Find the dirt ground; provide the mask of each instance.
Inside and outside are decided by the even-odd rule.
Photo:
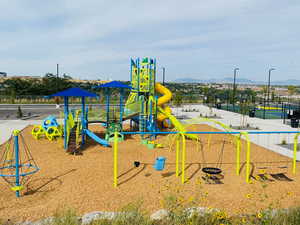
[[[164,197],[177,191],[183,198],[197,200],[199,206],[223,209],[231,213],[249,212],[271,206],[282,207],[296,206],[300,202],[300,171],[295,176],[291,172],[291,160],[251,143],[251,167],[252,175],[251,184],[245,184],[245,167],[242,165],[240,177],[236,175],[236,153],[232,136],[226,135],[200,135],[201,144],[198,149],[195,141],[187,140],[186,167],[186,184],[181,184],[181,179],[175,176],[175,145],[172,152],[168,147],[170,136],[159,136],[156,142],[164,144],[164,148],[149,149],[140,143],[140,136],[130,136],[123,142],[119,144],[118,164],[119,168],[118,187],[113,189],[113,153],[112,148],[106,148],[89,139],[82,155],[75,156],[65,153],[62,147],[62,140],[51,142],[44,139],[40,140],[33,139],[31,135],[31,127],[27,127],[22,133],[31,152],[40,169],[30,180],[20,198],[16,198],[14,192],[0,179],[0,218],[20,221],[29,220],[35,220],[53,215],[58,208],[69,207],[76,209],[79,214],[95,211],[118,211],[123,206],[131,202],[142,199],[144,208],[150,213],[162,208],[161,202]],[[202,168],[207,166],[220,167],[223,171],[216,181],[209,178],[210,184],[203,179],[204,175]],[[153,167],[155,160],[159,156],[167,157],[165,169],[157,172]],[[212,131],[213,129],[206,125],[193,125],[189,130]],[[103,130],[100,126],[94,125],[89,128],[99,135],[103,137]],[[246,145],[243,141],[241,164],[245,161]],[[138,161],[142,164],[136,168],[133,161]],[[257,174],[268,174],[258,179]],[[275,174],[281,174],[279,179]],[[218,160],[221,164],[217,165]],[[266,181],[262,181],[265,177]]]

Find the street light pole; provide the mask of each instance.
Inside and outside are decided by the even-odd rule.
[[[267,98],[268,106],[270,106],[270,101],[269,103],[270,97],[269,99],[270,91],[270,83],[271,71],[276,70],[274,68],[270,68],[269,70],[268,79],[268,83]]]
[[[235,68],[234,70],[234,74],[233,89],[233,110],[235,113],[235,100],[236,86],[236,74],[238,69],[239,71],[239,68]]]
[[[162,67],[163,75],[163,85],[165,85],[165,67]]]
[[[59,79],[58,81],[59,75],[59,64],[57,64],[56,67],[56,87],[57,93],[59,90]],[[56,108],[59,108],[59,97],[56,97],[55,101],[56,99]]]
[[[56,67],[56,85],[57,91],[58,93],[58,88],[59,90],[58,85],[59,71],[59,64],[57,64]]]

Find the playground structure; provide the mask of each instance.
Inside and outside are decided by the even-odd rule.
[[[75,154],[79,153],[78,146],[80,142],[80,147],[84,146],[86,140],[86,136],[90,137],[100,144],[104,146],[108,147],[109,145],[108,141],[100,138],[88,129],[88,122],[87,113],[88,109],[86,107],[85,102],[85,98],[88,97],[94,98],[98,95],[91,93],[79,88],[71,88],[64,91],[54,94],[48,97],[64,97],[64,130],[63,128],[64,134],[64,148],[70,153]],[[69,97],[81,97],[81,110],[69,110]]]
[[[88,136],[101,145],[107,147],[111,146],[109,142],[113,142],[114,154],[114,187],[118,186],[118,142],[124,141],[124,136],[138,134],[141,138],[141,142],[151,149],[165,145],[156,143],[156,137],[161,134],[167,135],[169,140],[167,146],[171,151],[176,145],[176,176],[181,175],[181,182],[185,184],[185,173],[186,139],[194,141],[197,150],[202,156],[202,161],[203,165],[202,171],[208,176],[214,175],[223,173],[221,167],[224,149],[226,141],[236,149],[236,174],[239,175],[241,170],[241,140],[244,139],[246,143],[246,156],[245,160],[246,176],[246,182],[250,184],[250,159],[251,145],[247,132],[233,132],[231,128],[218,121],[206,118],[195,118],[190,120],[186,120],[184,124],[180,122],[173,116],[170,107],[166,104],[171,100],[172,96],[171,91],[162,85],[156,82],[156,59],[144,58],[141,61],[138,57],[136,60],[131,59],[130,74],[131,86],[126,85],[116,81],[111,82],[97,86],[95,89],[103,89],[105,94],[105,110],[99,112],[99,117],[94,121],[89,121],[89,110],[85,103],[85,97],[97,97],[97,95],[78,88],[69,89],[62,92],[51,95],[50,97],[64,97],[64,129],[61,129],[54,118],[50,117],[45,120],[43,125],[38,127],[34,127],[32,135],[37,139],[43,134],[50,140],[63,135],[64,139],[64,148],[71,153],[79,153],[78,146],[83,147],[86,142],[86,137]],[[212,136],[215,134],[223,134],[230,139],[223,138],[222,144],[217,163],[213,166],[206,166],[205,149],[211,151]],[[220,133],[212,130],[208,132],[189,132],[189,125],[196,123],[198,124],[202,122],[209,122],[221,127],[224,131]],[[68,97],[82,97],[82,103],[81,110],[69,110]],[[87,127],[92,123],[100,123],[105,129],[105,139],[101,138]],[[111,99],[112,89],[118,89],[120,98],[118,106],[111,104]],[[123,122],[130,119],[130,132],[123,130]],[[205,147],[198,134],[208,134],[207,144]],[[296,154],[297,150],[294,149],[293,162],[293,173],[296,173]],[[161,162],[158,170],[162,170],[167,159],[160,155],[158,158],[164,158]],[[123,104],[125,89],[131,90],[125,104]],[[172,129],[171,131],[160,131],[165,128]],[[296,140],[295,138],[295,148],[297,148]],[[256,134],[262,134],[262,132]]]
[[[11,190],[15,191],[17,197],[20,197],[20,192],[24,189],[24,185],[29,181],[30,176],[39,171],[39,168],[35,162],[23,137],[19,130],[14,130],[12,135],[10,139],[4,147],[5,148],[1,151],[0,162],[0,176],[4,179],[7,184],[11,186]],[[22,144],[19,143],[22,142]]]
[[[93,139],[98,143],[106,147],[110,146],[109,142],[113,142],[114,152],[114,186],[117,187],[117,165],[118,143],[124,140],[125,134],[136,134],[140,135],[142,139],[142,143],[152,149],[158,146],[164,146],[161,144],[156,144],[155,140],[158,134],[165,134],[169,136],[168,146],[171,150],[176,145],[176,175],[179,176],[179,161],[182,161],[181,171],[182,183],[185,182],[184,170],[186,150],[186,138],[195,141],[195,145],[199,152],[201,151],[203,161],[205,164],[205,156],[203,146],[197,134],[206,134],[202,132],[187,132],[189,124],[205,122],[210,122],[221,127],[226,135],[230,137],[229,143],[233,145],[236,150],[236,174],[240,175],[240,165],[241,139],[243,138],[247,141],[246,160],[246,182],[250,183],[250,141],[246,132],[232,132],[231,128],[220,122],[206,118],[195,118],[182,124],[172,115],[170,107],[166,104],[171,100],[172,96],[171,91],[162,85],[156,82],[156,59],[144,58],[141,61],[138,57],[136,60],[131,59],[130,73],[131,87],[116,81],[111,82],[97,86],[95,89],[104,88],[106,104],[105,110],[99,113],[98,121],[89,121],[88,114],[88,109],[85,105],[85,97],[97,97],[94,93],[90,93],[81,89],[75,88],[51,95],[51,97],[63,96],[65,105],[64,122],[64,146],[70,153],[77,153],[79,143],[82,148],[86,141],[86,135]],[[76,110],[75,114],[69,112],[68,97],[82,97],[82,105],[81,110]],[[89,123],[99,123],[106,128],[104,140],[88,129]],[[118,105],[111,105],[111,89],[119,89],[120,100]],[[201,170],[207,175],[219,174],[223,171],[216,166],[214,167],[205,167]],[[123,122],[130,119],[130,132],[123,132]],[[210,131],[206,146],[210,151],[212,135],[216,133]],[[129,89],[130,93],[124,106],[123,104],[124,94],[124,89]],[[225,138],[223,144],[217,165],[221,165]],[[170,132],[163,132],[159,130],[165,128],[174,129]],[[51,121],[47,124],[53,129]],[[294,152],[294,161],[293,166],[295,167],[295,159],[296,157]],[[132,129],[137,127],[137,131]],[[47,126],[44,130],[48,130]]]
[[[122,134],[124,121],[130,120],[131,128],[137,127],[139,132],[151,132],[154,134],[146,135],[142,134],[142,143],[146,144],[150,149],[161,145],[154,142],[156,135],[152,132],[157,132],[161,129],[166,128],[173,128],[177,131],[185,133],[185,127],[172,115],[170,107],[166,104],[171,100],[172,96],[171,91],[162,85],[156,82],[156,59],[144,58],[141,61],[139,58],[135,60],[131,59],[130,74],[131,82],[131,86],[125,85],[118,81],[114,81],[97,86],[95,90],[100,89],[104,89],[106,110],[100,111],[97,120],[89,121],[89,110],[85,103],[85,98],[90,97],[95,98],[97,95],[79,88],[73,88],[57,93],[53,94],[47,97],[64,97],[64,126],[58,124],[55,118],[51,117],[45,119],[43,125],[35,126],[32,131],[32,135],[37,139],[45,136],[49,141],[63,136],[64,140],[64,148],[71,153],[79,154],[79,144],[82,149],[86,141],[86,137],[88,136],[101,145],[108,147],[110,146],[109,142],[113,142],[115,132],[117,132],[119,142],[124,140],[124,135]],[[89,123],[96,123],[100,124],[106,128],[105,134],[105,138],[101,138],[88,129]],[[81,98],[81,109],[69,110],[69,97],[77,97]],[[118,105],[111,105],[111,97],[112,89],[119,89],[120,100]],[[131,91],[126,101],[125,105],[123,104],[125,88]],[[189,138],[196,141],[198,140],[197,136],[190,134],[184,134]]]
[[[125,105],[125,113],[131,113],[135,111],[131,108],[139,108],[139,111],[135,117],[131,118],[131,123],[136,123],[139,132],[155,132],[159,131],[159,128],[171,128],[173,125],[178,132],[185,132],[184,126],[172,115],[170,107],[166,104],[172,99],[172,94],[170,90],[159,83],[156,82],[156,59],[144,58],[141,61],[138,57],[136,60],[131,59],[131,74],[130,78],[131,82],[131,91]],[[155,138],[156,135],[145,135],[141,134],[142,138],[151,141]],[[188,135],[189,138],[197,140],[197,137],[193,135]],[[157,94],[163,95],[160,98]]]
[[[61,124],[52,116],[47,117],[41,125],[27,128],[21,133],[16,130],[10,139],[0,150],[0,176],[9,184],[19,197],[23,188],[26,197],[22,199],[22,204],[15,204],[10,190],[0,183],[0,190],[4,192],[0,197],[1,204],[0,217],[19,215],[26,218],[40,219],[40,215],[52,215],[61,204],[62,200],[82,213],[99,210],[113,211],[133,200],[138,196],[144,198],[147,209],[152,211],[162,208],[157,200],[170,191],[170,182],[183,190],[185,197],[198,196],[199,188],[209,188],[209,184],[220,184],[219,188],[212,188],[207,190],[211,194],[207,197],[211,202],[206,206],[220,208],[227,207],[231,210],[239,210],[238,206],[244,203],[245,197],[252,187],[259,188],[263,182],[270,182],[266,190],[270,193],[266,204],[276,200],[275,196],[290,190],[294,191],[294,198],[299,200],[300,192],[300,184],[291,181],[300,179],[300,173],[297,173],[297,164],[299,131],[289,131],[267,132],[262,131],[240,132],[234,131],[228,126],[216,120],[198,117],[188,120],[178,121],[168,105],[172,97],[171,90],[156,82],[156,62],[153,58],[131,60],[131,86],[115,81],[94,87],[104,91],[105,109],[96,111],[86,105],[86,98],[97,98],[97,95],[79,88],[73,88],[54,94],[48,97],[62,97],[64,101],[63,123]],[[264,138],[276,133],[293,137],[292,160],[251,141],[251,136],[255,135]],[[49,144],[49,141],[54,141],[63,137],[65,150],[73,154],[80,153],[81,148],[86,149],[83,157],[71,157],[66,155],[58,145]],[[81,98],[81,105],[78,109],[68,103],[71,97]],[[39,166],[33,161],[32,154],[38,162]],[[90,115],[95,112],[96,116],[92,120]],[[113,96],[118,103],[113,104]],[[252,185],[241,185],[245,182]],[[37,173],[41,167],[43,172]],[[291,200],[287,206],[293,205]],[[128,98],[125,94],[130,91]],[[90,144],[94,141],[99,144]],[[35,144],[38,138],[39,144]],[[31,147],[29,152],[27,145]]]
[[[49,139],[47,140],[52,141],[55,139],[59,137],[62,137],[63,133],[62,130],[63,130],[61,126],[58,123],[55,116],[49,116],[44,120],[42,125],[35,125],[32,130],[32,134],[34,138],[38,140],[39,139],[43,137]]]

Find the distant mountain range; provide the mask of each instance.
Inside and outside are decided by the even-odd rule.
[[[174,82],[179,83],[233,83],[233,78],[231,77],[225,77],[227,78],[219,79],[202,79],[186,78],[182,78],[174,80]],[[271,84],[274,85],[300,85],[300,80],[292,79],[286,79],[288,80],[272,81],[271,79]],[[262,85],[267,84],[267,81],[255,81],[247,79],[240,78],[236,78],[236,83],[243,84]]]

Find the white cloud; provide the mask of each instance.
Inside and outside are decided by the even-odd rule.
[[[299,31],[298,27],[300,4],[295,0],[284,2],[249,0],[188,0],[184,1],[160,0],[145,1],[125,0],[121,1],[75,0],[59,0],[45,1],[29,0],[25,1],[17,0],[1,0],[0,6],[3,11],[0,15],[0,27],[1,31],[0,40],[0,70],[4,70],[12,74],[42,74],[55,70],[55,65],[59,62],[67,73],[93,78],[93,74],[111,74],[115,79],[124,78],[124,74],[128,75],[130,57],[147,55],[158,58],[158,63],[167,67],[169,73],[175,77],[181,74],[204,74],[214,76],[224,76],[234,65],[239,65],[250,74],[257,74],[257,80],[261,70],[271,64],[285,69],[291,78],[296,78],[299,72],[295,67],[291,68],[291,61],[299,56]]]

